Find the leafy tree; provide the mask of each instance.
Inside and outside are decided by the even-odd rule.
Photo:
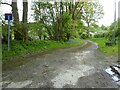
[[[119,26],[120,18],[118,18],[116,22],[117,23],[116,26],[116,30],[115,32],[116,36],[115,34],[116,38],[120,33],[119,31],[120,27],[119,28],[120,24]],[[114,21],[109,27],[109,33],[112,35],[114,31]]]
[[[57,17],[54,17],[54,13],[55,13],[53,9],[53,7],[51,3],[41,2],[35,2],[34,1],[32,10],[34,10],[34,14],[33,17],[34,15],[34,20],[37,22],[39,22],[43,24],[43,28],[46,28],[49,36],[52,40],[53,36],[53,34],[52,36],[53,32],[53,27],[51,27],[51,23],[52,25],[55,24],[55,18]]]
[[[103,30],[107,30],[107,27],[103,25],[101,25],[101,29]]]
[[[62,2],[62,0],[58,1],[60,2],[52,2],[54,3],[48,2],[34,2],[32,10],[34,10],[34,18],[36,21],[37,22],[41,22],[43,24],[43,28],[46,28],[48,34],[51,38],[52,39],[57,40],[61,40],[68,39],[68,41],[70,37],[75,36],[75,37],[78,36],[77,33],[79,33],[80,34],[84,26],[83,21],[83,20],[88,24],[88,28],[89,28],[91,24],[97,22],[97,20],[101,18],[103,14],[103,10],[101,5],[100,5],[98,1],[94,1],[90,2],[89,1],[85,2],[81,1],[75,2],[75,0],[70,1],[66,2]],[[76,32],[76,35],[76,36],[71,33],[72,31]],[[66,38],[64,37],[67,36]],[[69,20],[66,20],[67,19]],[[88,31],[89,33],[89,30]]]
[[[117,21],[117,25],[116,28],[117,26],[116,31],[116,37],[120,36],[120,18],[119,17]]]
[[[104,12],[103,14],[103,9],[102,4],[101,6],[98,0],[90,0],[92,1],[84,2],[83,10],[81,11],[83,11],[82,14],[83,19],[87,24],[88,27],[87,32],[89,38],[89,32],[90,26],[92,23],[96,23],[101,17],[102,19]]]
[[[63,26],[64,37],[63,38],[67,37],[65,38],[68,40],[69,40],[71,32],[70,34],[71,21],[72,19],[71,15],[68,14],[70,13],[64,12],[63,15],[63,19],[62,17],[63,22],[62,20]],[[69,28],[68,29],[68,27],[69,27]]]

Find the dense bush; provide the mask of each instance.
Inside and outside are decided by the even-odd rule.
[[[87,37],[87,33],[85,32],[84,31],[81,35],[82,40],[83,39],[86,39]]]

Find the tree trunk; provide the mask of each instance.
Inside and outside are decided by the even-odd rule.
[[[66,3],[65,8],[66,6],[66,13],[68,11],[67,4],[69,3],[65,2]]]
[[[70,0],[69,7],[69,14],[72,14],[72,5],[71,7],[72,4]]]
[[[23,0],[23,15],[22,19],[23,25],[22,26],[23,36],[23,40],[26,41],[28,40],[28,30],[27,23],[28,11],[28,0]]]
[[[87,22],[88,26],[87,33],[87,37],[89,37],[89,34],[90,24],[91,23]]]
[[[12,8],[12,12],[14,20],[14,22],[13,22],[16,29],[14,31],[14,39],[16,40],[20,40],[21,38],[21,34],[19,30],[19,17],[17,5],[17,0],[12,0],[12,6],[11,4]]]
[[[59,32],[59,40],[62,40],[63,38],[63,26],[62,28],[63,24],[63,20],[62,22],[63,14],[63,5],[62,0],[61,0],[60,5],[60,17],[59,21],[60,19],[59,24],[59,29],[60,27]]]

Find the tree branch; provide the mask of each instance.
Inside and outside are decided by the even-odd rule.
[[[11,6],[13,6],[11,4],[7,3],[2,3],[0,4],[5,4]]]
[[[84,2],[83,2],[81,7],[75,17],[77,17],[79,13],[82,9],[84,5]]]

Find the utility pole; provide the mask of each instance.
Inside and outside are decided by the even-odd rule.
[[[1,52],[2,44],[2,18],[0,16],[0,23],[1,21],[0,26],[0,50]]]
[[[113,37],[115,41],[115,36],[116,32],[115,34],[116,30],[116,0],[115,1],[115,5],[114,18],[114,30]]]

